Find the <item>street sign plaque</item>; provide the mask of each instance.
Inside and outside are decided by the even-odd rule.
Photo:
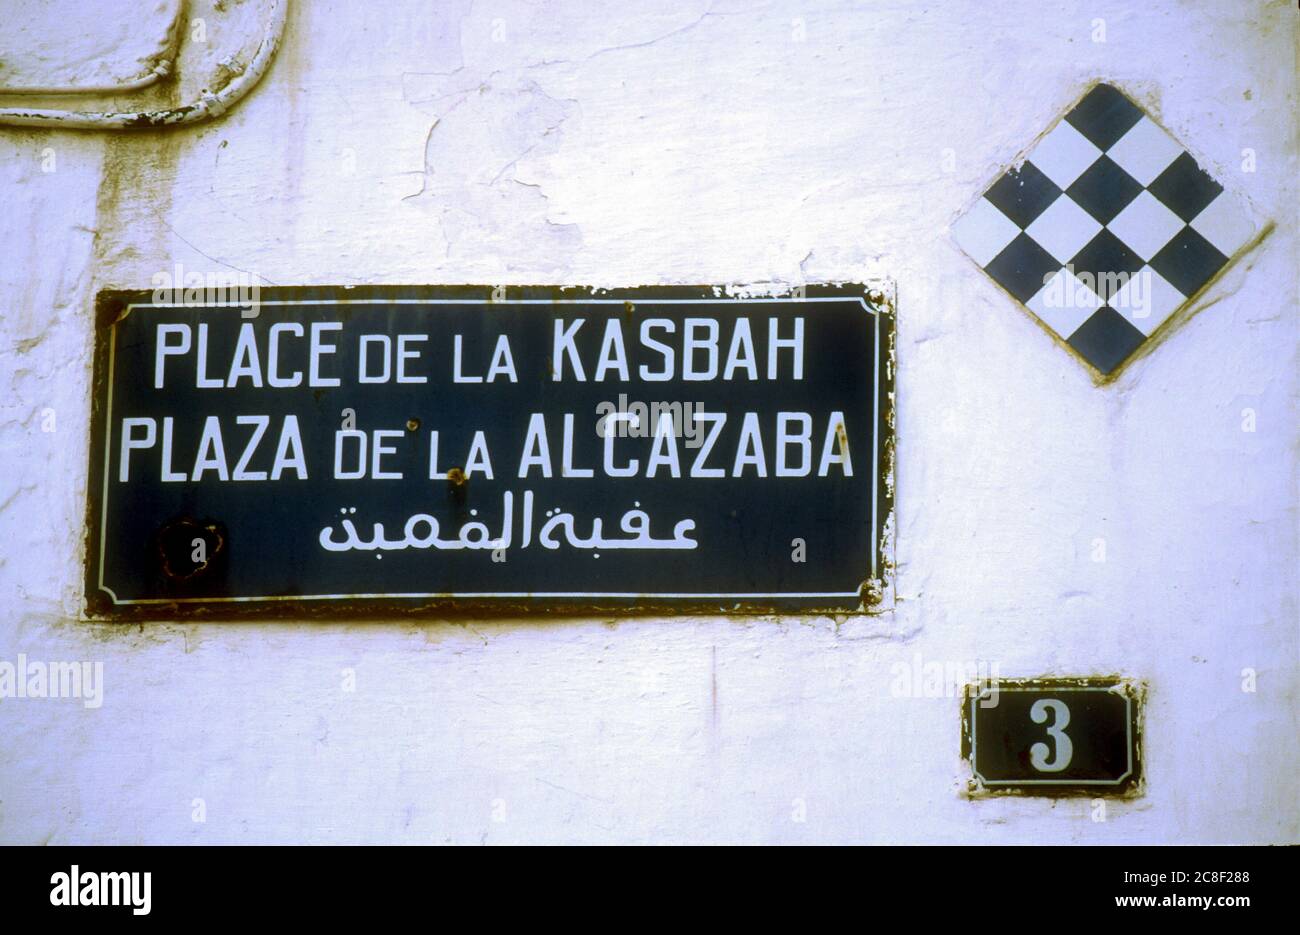
[[[1140,720],[1143,695],[1140,685],[1118,678],[1056,678],[1025,680],[998,679],[967,687],[962,701],[963,757],[969,760],[972,770],[971,789],[976,792],[1011,792],[1034,795],[1088,794],[1127,794],[1139,786],[1141,769]]]
[[[110,617],[316,613],[609,610],[626,612],[818,610],[847,612],[877,608],[888,591],[888,530],[892,499],[892,305],[884,287],[825,285],[782,295],[735,295],[715,287],[649,287],[621,290],[544,287],[270,287],[234,303],[205,294],[103,293],[99,298],[87,539],[88,611]]]

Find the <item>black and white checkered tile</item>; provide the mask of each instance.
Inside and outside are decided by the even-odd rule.
[[[1256,232],[1245,206],[1209,176],[1180,144],[1115,87],[1099,83],[1027,155],[1022,165],[1005,172],[953,226],[954,239],[993,279],[1068,342],[1080,356],[1104,375],[1112,373],[1164,322],[1215,276]]]

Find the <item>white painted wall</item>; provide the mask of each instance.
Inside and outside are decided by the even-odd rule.
[[[291,10],[286,43],[265,82],[225,120],[192,129],[119,136],[0,128],[0,660],[102,660],[105,701],[0,699],[0,842],[353,842],[662,841],[1267,842],[1298,841],[1296,374],[1296,12],[1291,3],[1078,0],[927,3],[671,2],[632,4],[312,0]],[[140,288],[177,260],[192,269],[239,267],[275,283],[714,283],[894,277],[899,289],[897,609],[879,618],[711,618],[110,625],[79,621],[93,295],[102,287]],[[1120,83],[1276,230],[1207,292],[1195,314],[1113,385],[1101,387],[954,247],[945,227],[1095,77]],[[921,662],[994,662],[1003,676],[1119,672],[1148,681],[1146,794],[1094,821],[1088,801],[965,800],[955,698],[895,697],[895,668]],[[199,1],[186,14],[210,16],[212,49],[184,45],[180,96],[205,82],[204,67],[256,30],[257,0],[220,12]],[[1257,692],[1241,691],[1243,668],[1258,671]],[[1257,432],[1241,432],[1242,409],[1256,410]],[[1240,171],[1245,148],[1256,151],[1257,172]]]

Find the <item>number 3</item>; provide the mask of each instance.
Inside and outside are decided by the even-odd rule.
[[[1047,727],[1047,733],[1054,743],[1054,758],[1050,759],[1048,754],[1052,752],[1045,743],[1034,743],[1030,749],[1031,762],[1034,768],[1041,772],[1058,772],[1063,770],[1069,765],[1073,751],[1072,742],[1064,732],[1064,728],[1068,726],[1070,718],[1069,709],[1065,703],[1056,699],[1040,699],[1033,704],[1030,710],[1030,717],[1037,724],[1047,723],[1050,711],[1051,722]]]

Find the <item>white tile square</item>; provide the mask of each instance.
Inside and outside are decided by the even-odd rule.
[[[985,266],[1003,250],[1022,230],[986,198],[980,198],[970,210],[952,225],[952,234],[959,246],[981,266]]]
[[[1167,132],[1148,117],[1143,116],[1128,132],[1107,151],[1107,155],[1137,181],[1145,187],[1156,179],[1184,150]]]
[[[1118,312],[1146,336],[1150,336],[1165,320],[1185,302],[1186,296],[1148,265],[1135,273],[1111,299],[1110,306]]]
[[[1222,253],[1230,258],[1255,234],[1257,229],[1242,203],[1224,190],[1192,220],[1190,226],[1204,237]]]
[[[1056,127],[1047,134],[1029,154],[1027,158],[1061,189],[1067,189],[1103,152],[1063,119]]]
[[[1064,266],[1101,230],[1102,225],[1067,195],[1061,195],[1047,209],[1026,228],[1026,232]]]
[[[1104,304],[1100,298],[1069,271],[1062,268],[1025,304],[1035,315],[1064,338],[1068,337],[1099,308]]]
[[[1121,213],[1111,220],[1106,227],[1145,260],[1151,260],[1183,227],[1185,222],[1144,189]]]

